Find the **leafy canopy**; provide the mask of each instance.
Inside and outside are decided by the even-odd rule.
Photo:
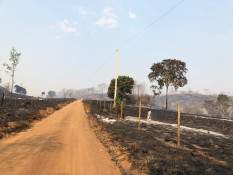
[[[134,85],[134,81],[133,78],[132,78],[128,76],[119,76],[117,80],[117,96],[118,98],[119,96],[120,100],[125,99],[130,99],[129,94],[132,94],[132,90]],[[113,99],[114,98],[115,86],[115,79],[112,79],[109,86],[108,91],[108,97]]]
[[[50,98],[54,98],[56,96],[56,92],[54,91],[50,91],[49,90],[48,95]]]
[[[218,94],[217,102],[221,107],[223,112],[227,110],[229,108],[229,104],[228,103],[230,99],[228,98],[230,97],[224,94],[220,94],[219,96]]]
[[[3,66],[5,66],[7,70],[6,73],[7,73],[11,76],[14,76],[14,72],[16,67],[19,63],[19,58],[20,60],[21,53],[18,53],[14,47],[13,47],[10,53],[10,57],[9,61],[11,62],[11,65],[4,63]]]
[[[186,67],[186,63],[179,60],[173,59],[166,59],[159,63],[154,63],[150,69],[151,69],[151,73],[149,73],[148,77],[151,82],[157,82],[159,86],[159,89],[162,89],[165,85],[168,89],[169,86],[174,86],[175,90],[176,90],[180,87],[182,87],[186,85],[188,81],[186,77],[185,76],[188,70]]]
[[[25,95],[27,94],[27,90],[24,88],[18,85],[15,85],[14,88],[15,88],[15,92],[22,95],[22,94]]]

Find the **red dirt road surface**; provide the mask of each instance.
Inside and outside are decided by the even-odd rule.
[[[99,142],[94,134],[89,128],[87,116],[81,101],[77,101],[70,104],[43,120],[38,122],[30,129],[24,132],[19,133],[18,135],[7,138],[0,141],[0,174],[3,175],[78,175],[116,175],[121,174],[119,169],[111,159],[104,146]]]

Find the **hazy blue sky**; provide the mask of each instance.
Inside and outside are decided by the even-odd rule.
[[[93,87],[102,82],[109,84],[110,80],[115,77],[116,49],[120,48],[119,57],[119,74],[131,76],[136,80],[146,82],[150,86],[147,76],[153,63],[170,58],[179,59],[186,62],[189,70],[188,75],[189,85],[179,90],[197,90],[210,89],[212,93],[227,92],[233,93],[233,0],[186,0],[174,10],[126,45],[122,47],[129,39],[179,2],[178,0],[57,0],[0,0],[0,75],[3,79],[3,84],[10,80],[4,72],[3,63],[8,61],[10,51],[13,46],[22,53],[21,59],[16,72],[16,84],[21,84],[27,88],[29,95],[39,95],[43,91],[53,90],[57,91],[63,88],[72,88],[76,89],[89,87]]]

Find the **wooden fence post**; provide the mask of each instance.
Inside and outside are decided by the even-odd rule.
[[[141,113],[141,102],[139,102],[139,122],[138,129],[140,129],[140,125]]]
[[[178,135],[177,142],[177,146],[180,147],[180,104],[178,104]]]

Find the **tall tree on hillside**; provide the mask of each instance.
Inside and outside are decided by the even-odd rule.
[[[228,98],[230,97],[224,94],[220,94],[219,96],[218,94],[217,102],[220,106],[221,108],[222,118],[224,114],[226,112],[230,106],[229,104],[228,104],[230,99]]]
[[[6,72],[10,77],[11,75],[11,92],[13,92],[14,82],[15,73],[16,67],[19,63],[19,58],[20,60],[21,53],[19,53],[13,48],[15,47],[13,47],[10,53],[10,57],[9,61],[11,62],[11,65],[9,65],[5,63],[2,65],[5,66],[7,70]]]
[[[151,67],[151,71],[148,76],[150,82],[157,82],[159,86],[160,89],[162,89],[165,85],[166,89],[166,111],[168,108],[168,90],[169,86],[174,86],[175,90],[176,90],[180,87],[182,87],[186,85],[188,81],[185,75],[187,75],[186,74],[188,70],[186,67],[186,63],[179,60],[173,59],[166,59],[161,62],[158,63],[154,63]]]
[[[119,76],[117,80],[117,96],[120,100],[125,99],[130,99],[129,94],[132,94],[132,90],[134,85],[134,81],[133,78],[132,78],[128,76]],[[114,98],[115,84],[115,79],[112,79],[108,88],[108,97],[113,99]]]

